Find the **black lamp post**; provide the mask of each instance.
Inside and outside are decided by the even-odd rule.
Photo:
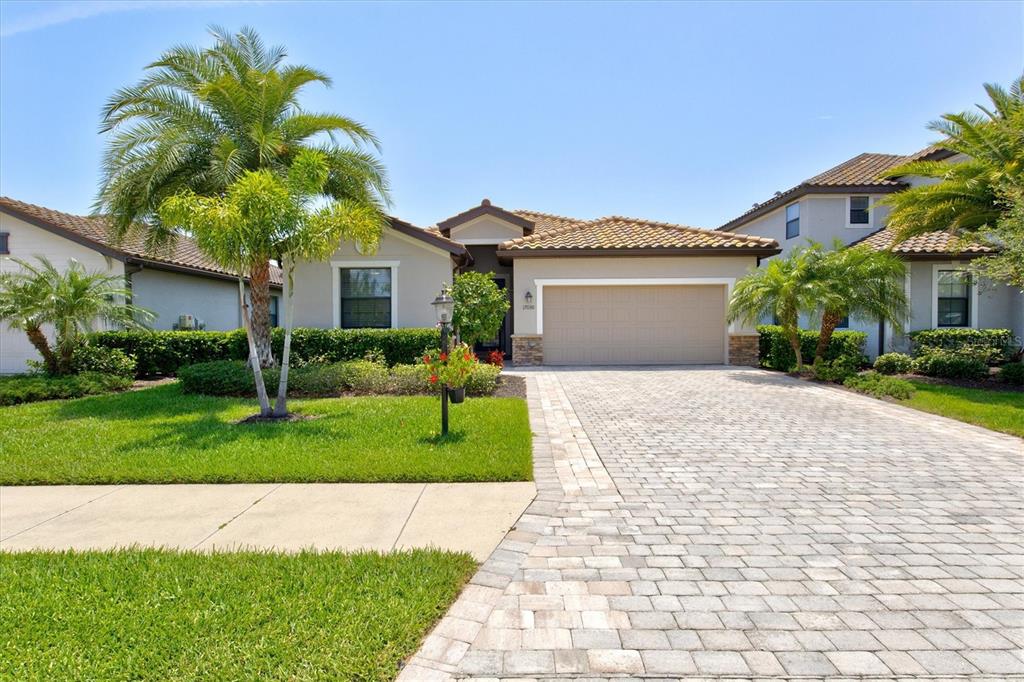
[[[454,301],[445,288],[432,302],[440,328],[441,340],[441,352],[447,356],[449,352],[449,334],[454,307]],[[448,430],[448,386],[442,382],[441,391],[441,436],[447,435]]]

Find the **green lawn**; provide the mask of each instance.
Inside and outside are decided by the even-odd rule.
[[[109,552],[0,554],[0,680],[34,680],[105,679],[188,680],[297,679],[393,680],[400,661],[412,654],[433,623],[444,613],[475,568],[469,555],[423,550],[387,554],[304,553],[293,555],[262,553],[197,554],[155,550],[121,550]]]
[[[286,423],[234,424],[254,412],[255,402],[250,400],[183,395],[176,383],[134,392],[0,408],[0,484],[95,484],[102,483],[257,482],[508,481],[532,479],[531,438],[525,401],[514,398],[468,398],[464,404],[451,406],[451,429],[446,439],[439,438],[439,399],[427,396],[342,398],[292,401],[289,406],[296,412],[319,416],[310,420]]]
[[[1014,435],[1024,437],[1024,393],[1019,392],[986,390],[935,384],[918,381],[911,381],[916,390],[913,397],[900,403],[918,409]]]

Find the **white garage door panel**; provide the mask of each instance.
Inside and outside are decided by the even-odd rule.
[[[720,285],[644,285],[640,286],[550,286],[544,288],[544,358],[546,364],[559,365],[672,364],[719,364],[725,362],[725,287]]]

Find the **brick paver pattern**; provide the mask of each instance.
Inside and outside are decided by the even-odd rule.
[[[556,371],[529,374],[534,429],[549,454],[561,493],[532,513],[517,551],[499,550],[421,650],[402,679],[454,676],[487,678],[636,676],[762,678],[816,677],[893,679],[930,676],[1008,679],[1024,675],[1024,451],[1021,440],[867,398],[757,370],[711,369]]]

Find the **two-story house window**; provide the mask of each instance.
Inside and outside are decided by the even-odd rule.
[[[800,232],[800,208],[799,203],[795,203],[786,207],[786,238],[789,239],[799,236]]]
[[[870,226],[870,197],[866,196],[851,196],[849,199],[849,205],[848,224],[851,226]]]
[[[6,255],[10,254],[9,245],[9,233],[5,232],[0,232],[0,255]]]

